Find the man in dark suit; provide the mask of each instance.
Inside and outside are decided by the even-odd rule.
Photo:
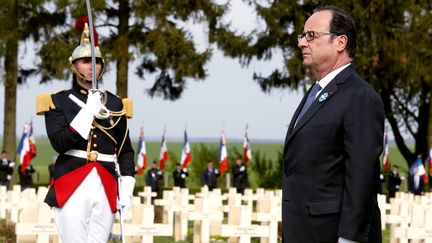
[[[159,195],[161,187],[160,186],[159,181],[162,180],[163,175],[161,171],[157,169],[157,162],[155,161],[153,161],[152,166],[152,168],[147,171],[146,182],[147,186],[150,186],[152,190],[152,192],[157,192]]]
[[[422,195],[423,193],[424,188],[424,184],[422,176],[419,173],[419,169],[418,167],[414,167],[412,170],[412,175],[409,176],[408,180],[408,184],[409,192],[414,194],[415,195]]]
[[[284,243],[307,243],[318,242],[323,243],[368,242],[381,243],[380,213],[376,198],[379,185],[380,166],[379,157],[382,151],[384,123],[384,111],[382,101],[372,87],[359,76],[351,63],[355,53],[356,37],[356,29],[352,17],[344,11],[336,7],[326,6],[315,10],[305,23],[304,30],[298,37],[298,45],[302,51],[303,63],[311,72],[317,81],[307,93],[294,114],[285,139],[282,189],[283,193],[282,211],[283,239]]]
[[[23,169],[21,164],[18,166],[19,178],[21,189],[21,191],[25,190],[25,189],[33,187],[33,183],[32,174],[36,172],[36,171],[32,165],[30,164],[28,165]]]
[[[217,179],[220,175],[220,173],[218,169],[215,169],[214,170],[212,161],[208,161],[207,165],[207,169],[203,172],[201,180],[203,186],[206,186],[211,190],[217,187]]]

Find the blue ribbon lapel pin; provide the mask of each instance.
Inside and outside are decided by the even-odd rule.
[[[320,103],[326,100],[329,96],[330,95],[326,92],[322,94],[321,94],[318,101],[320,102],[318,103]]]

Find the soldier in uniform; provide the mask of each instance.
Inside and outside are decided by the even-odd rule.
[[[162,179],[162,172],[157,169],[157,162],[155,161],[153,161],[152,166],[152,168],[147,171],[146,182],[147,186],[150,186],[152,190],[152,192],[156,192],[159,193],[160,189],[159,181]]]
[[[399,191],[401,183],[401,179],[398,170],[399,169],[397,165],[393,165],[392,167],[392,171],[389,173],[388,178],[388,192],[389,198],[394,198],[397,191]]]
[[[8,188],[13,174],[15,163],[9,160],[7,156],[7,153],[4,149],[1,153],[0,170],[0,185],[5,186]]]
[[[105,65],[99,48],[95,46],[96,70],[92,70],[91,49],[88,25],[83,23],[84,27],[79,46],[75,48],[69,59],[73,75],[73,81],[72,88],[52,95],[43,94],[37,97],[37,113],[45,115],[46,130],[51,144],[59,155],[55,163],[54,174],[45,202],[54,208],[57,228],[63,242],[108,242],[117,209],[121,207],[125,209],[129,204],[135,183],[134,172],[134,153],[129,136],[127,117],[130,113],[129,104],[110,92],[105,93],[92,91],[92,71],[96,71],[97,81],[101,78]],[[71,99],[72,95],[81,102],[81,105]],[[106,114],[110,115],[105,119],[101,119],[102,113]],[[105,96],[106,104],[101,100]]]
[[[243,194],[244,190],[248,185],[248,178],[246,166],[242,161],[241,158],[237,158],[236,161],[236,165],[233,169],[232,174],[233,172],[233,184],[234,186],[237,190],[237,192]]]
[[[176,168],[173,173],[174,182],[174,186],[176,187],[185,188],[185,184],[186,178],[187,177],[189,176],[188,172],[186,168],[181,168],[181,167],[180,163],[177,163],[176,166]]]

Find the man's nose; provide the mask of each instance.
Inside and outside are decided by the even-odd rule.
[[[298,47],[300,48],[304,47],[308,45],[308,43],[305,37],[301,37],[303,38],[298,39]]]

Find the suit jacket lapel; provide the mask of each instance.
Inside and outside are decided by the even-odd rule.
[[[293,118],[290,124],[286,140],[285,139],[285,144],[287,144],[294,134],[304,126],[316,113],[321,107],[325,105],[330,98],[337,92],[338,88],[337,89],[338,84],[344,83],[348,77],[352,75],[355,71],[353,65],[349,65],[349,66],[340,72],[321,92],[314,101],[307,111],[303,116],[297,123],[294,128],[295,121],[305,101],[305,97],[307,97],[306,94],[301,103],[301,104],[297,109]]]
[[[307,97],[309,93],[310,92],[312,87],[307,91],[307,92],[302,99],[302,100],[296,110],[293,116],[289,125],[287,134],[286,139],[290,135],[296,122],[298,116],[301,111],[303,106],[307,99]]]

